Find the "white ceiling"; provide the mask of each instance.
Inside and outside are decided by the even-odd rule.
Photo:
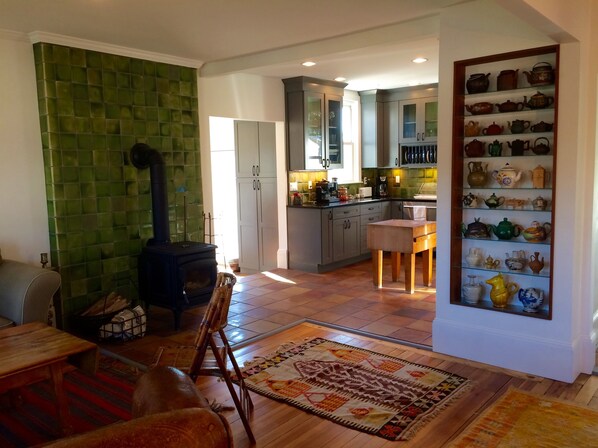
[[[399,87],[411,84],[437,82],[438,48],[433,21],[442,8],[469,0],[171,0],[0,0],[0,29],[29,33],[36,32],[50,33],[197,61],[206,75],[245,72],[284,78],[302,75],[328,79],[344,75],[352,90]],[[298,63],[305,58],[313,59],[319,63],[308,70]],[[410,62],[416,55],[429,58],[428,63],[416,65]],[[400,34],[410,30],[409,26],[414,26],[416,36],[410,38]],[[417,29],[418,20],[422,20],[422,27],[430,29]],[[401,24],[408,24],[402,31]]]

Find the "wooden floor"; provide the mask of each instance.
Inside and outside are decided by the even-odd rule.
[[[569,384],[501,369],[376,339],[361,336],[309,323],[303,323],[292,328],[238,348],[235,353],[240,363],[271,353],[285,343],[302,341],[306,338],[318,336],[387,354],[425,365],[438,368],[464,376],[472,380],[474,384],[470,391],[421,429],[410,442],[393,442],[350,429],[276,401],[251,392],[255,407],[251,422],[257,441],[257,446],[265,448],[318,447],[334,448],[347,447],[414,447],[431,448],[444,446],[465,428],[467,424],[511,386],[542,395],[568,400],[598,409],[598,376],[580,375],[575,383]],[[199,378],[198,385],[206,397],[232,406],[230,396],[223,383],[214,378]],[[233,427],[235,447],[240,448],[251,446],[236,412],[227,410],[224,414]]]

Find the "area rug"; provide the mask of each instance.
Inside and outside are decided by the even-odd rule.
[[[116,359],[101,356],[99,369],[94,377],[77,370],[64,374],[64,385],[67,395],[73,429],[75,434],[84,432],[116,422],[130,419],[131,401],[135,381],[142,372]],[[0,448],[27,447],[55,440],[58,423],[55,408],[55,401],[49,381],[44,381],[22,389],[22,402],[15,407],[10,405],[5,395],[0,406]]]
[[[467,389],[470,383],[468,379],[440,370],[409,362],[404,360],[320,338],[314,338],[304,343],[288,346],[277,353],[246,365],[242,371],[248,388],[258,393],[292,405],[343,425],[390,440],[409,440],[417,430],[434,417],[454,399]]]
[[[567,448],[594,447],[598,446],[598,410],[560,400],[537,395],[516,389],[511,387],[507,392],[488,408],[473,422],[450,444],[451,448],[473,447],[478,448],[518,448],[522,447]]]

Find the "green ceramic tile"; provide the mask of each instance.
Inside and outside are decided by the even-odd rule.
[[[93,142],[94,140],[93,146],[94,150],[105,149],[106,147],[106,136],[104,135],[94,135],[93,138]]]
[[[89,90],[87,85],[85,85],[73,84],[73,98],[77,100],[88,100],[89,98]]]
[[[85,214],[93,214],[97,213],[97,202],[95,198],[96,194],[94,191],[94,195],[93,197],[85,198],[82,199],[82,213]],[[95,190],[95,185],[94,188]]]
[[[81,216],[77,215],[78,216],[71,216],[67,217],[67,231],[70,232],[80,232],[84,230],[83,224]]]
[[[79,199],[81,196],[79,184],[66,184],[62,187],[64,187],[64,198],[67,199],[71,200],[75,199]]]
[[[103,71],[102,74],[102,82],[104,87],[117,87],[117,75],[115,72],[109,71]]]
[[[87,133],[91,132],[91,123],[89,118],[83,117],[75,117],[75,132],[79,134],[83,133]]]
[[[79,150],[93,149],[93,139],[91,135],[89,134],[77,134],[76,139],[77,137],[77,146]]]
[[[103,182],[97,181],[96,183],[96,197],[101,198],[110,196],[110,186],[108,182]],[[104,168],[101,170],[105,170],[107,174],[108,172],[108,168]],[[98,174],[96,170],[96,180],[97,180]]]
[[[86,65],[86,51],[82,49],[72,48],[70,48],[70,64],[73,66],[85,67]]]
[[[89,85],[100,86],[104,85],[103,84],[102,77],[102,73],[101,69],[94,68],[91,68],[87,69],[87,80]]]
[[[69,65],[70,63],[70,51],[68,47],[56,45],[53,48],[53,62],[60,64]]]
[[[134,135],[141,136],[145,136],[147,133],[147,129],[146,122],[144,121],[135,120],[133,123],[133,127],[132,131]]]
[[[101,278],[99,276],[95,277],[87,278],[86,281],[87,282],[86,287],[88,295],[89,297],[89,293],[96,291],[101,291]]]
[[[172,151],[174,149],[173,144],[174,139],[173,139],[169,137],[162,137],[161,140],[160,145],[158,146],[162,152],[168,151]]]
[[[144,79],[142,76],[138,75],[131,75],[130,80],[130,86],[135,90],[143,91],[145,87]]]
[[[122,72],[130,73],[130,58],[122,56],[116,56],[116,70]]]
[[[102,66],[102,56],[100,53],[93,51],[87,51],[86,54],[86,63],[87,67],[94,68],[101,68]]]
[[[165,136],[169,136],[171,135],[170,131],[171,129],[171,125],[167,123],[162,123],[160,126],[160,135]]]
[[[101,256],[102,260],[111,258],[114,254],[113,243],[107,243],[105,244],[101,244],[100,249],[101,247]]]
[[[117,119],[107,119],[105,123],[105,128],[107,133],[110,134],[120,134],[120,121]]]
[[[68,133],[72,133],[75,132],[75,122],[74,117],[70,117],[66,116],[64,117],[60,117],[59,120],[59,128],[60,132]]]
[[[66,205],[66,215],[69,216],[77,215],[81,215],[82,211],[82,205],[80,200],[76,199],[77,200],[67,200],[65,201]]]
[[[88,277],[95,277],[101,275],[101,261],[100,263],[101,255],[101,246],[92,246],[87,248],[92,250],[89,255],[88,262],[86,265],[86,272]]]
[[[75,134],[60,134],[59,137],[59,147],[64,150],[73,150],[77,149],[77,139]]]
[[[131,86],[131,78],[130,74],[126,73],[117,73],[117,87],[120,88],[129,89]]]
[[[192,101],[190,98],[186,97],[182,97],[181,100],[181,108],[182,110],[191,111],[192,109]]]
[[[71,70],[71,75],[73,83],[82,84],[86,84],[88,76],[87,74],[87,70],[85,68],[81,67],[72,67]]]
[[[132,105],[132,93],[130,90],[124,89],[118,89],[118,103],[122,105]]]
[[[57,113],[61,116],[74,116],[74,109],[73,102],[72,98],[58,98],[56,101]]]
[[[56,81],[55,83],[56,91],[56,95],[58,99],[68,99],[73,100],[73,87],[72,83],[63,81]]]
[[[113,196],[122,196],[126,195],[126,188],[124,182],[117,182],[119,183],[112,182],[110,185],[110,195]]]
[[[192,68],[185,67],[181,67],[180,70],[180,80],[183,81],[187,81],[195,83],[196,81],[196,70]]]
[[[103,53],[101,54],[102,68],[105,70],[110,70],[112,71],[116,69],[116,57],[117,56],[109,54]]]
[[[123,178],[123,171],[122,167],[116,166],[110,166],[110,181],[116,182],[120,182]]]
[[[106,116],[106,109],[103,103],[90,103],[90,111],[91,117],[98,118],[102,118]],[[106,105],[106,107],[111,106],[113,105]]]
[[[106,87],[103,89],[104,101],[107,103],[118,103],[118,89],[115,87]]]
[[[60,81],[68,81],[70,82],[72,78],[71,73],[71,66],[69,65],[65,65],[59,64],[57,65],[56,66],[56,79]]]
[[[126,212],[114,212],[112,213],[113,221],[113,225],[118,227],[119,226],[125,226],[127,225]]]
[[[144,61],[140,59],[130,59],[130,72],[135,74],[138,75],[143,75],[144,73]]]
[[[134,93],[133,91],[133,105],[138,106],[145,106],[146,104],[146,94],[143,92],[139,91],[135,91]]]
[[[80,167],[84,167],[91,166],[93,163],[93,152],[90,150],[85,150],[79,149],[78,154],[79,161],[79,165]]]
[[[96,134],[105,134],[106,132],[106,120],[102,118],[92,118],[90,119],[92,128],[92,132]]]
[[[79,280],[75,280],[70,282],[71,288],[71,294],[74,296],[82,296],[86,294],[87,292],[87,282],[84,278]]]
[[[87,182],[85,183],[81,183],[80,186],[80,194],[82,198],[95,198],[96,196],[96,184],[92,182]],[[83,206],[83,212],[86,213],[86,208],[87,207]],[[93,171],[92,174],[93,176]]]

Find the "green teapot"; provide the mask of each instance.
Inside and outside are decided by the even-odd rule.
[[[499,207],[504,203],[505,199],[503,196],[501,196],[497,197],[495,193],[492,193],[492,195],[486,199],[484,201],[488,208],[495,208]]]
[[[497,226],[490,225],[492,232],[496,235],[498,239],[505,240],[510,240],[511,238],[519,236],[522,230],[522,227],[518,225],[512,223],[505,217]]]

